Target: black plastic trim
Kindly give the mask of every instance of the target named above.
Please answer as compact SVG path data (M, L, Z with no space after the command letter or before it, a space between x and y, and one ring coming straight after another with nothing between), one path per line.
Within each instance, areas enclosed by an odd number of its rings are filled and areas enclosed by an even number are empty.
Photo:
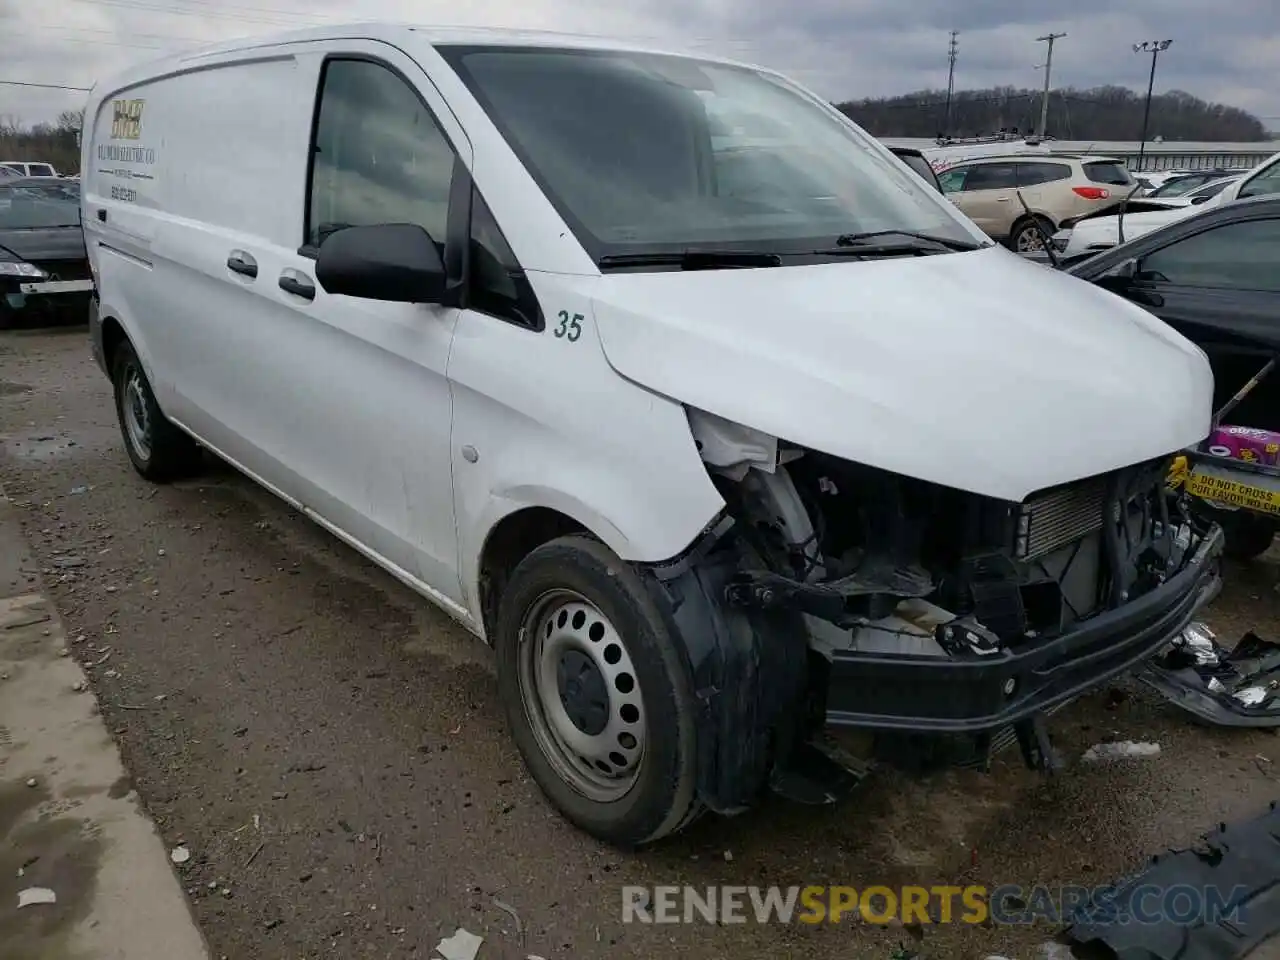
M833 653L826 689L826 722L832 726L948 733L978 732L997 729L1067 701L1128 670L1155 653L1191 621L1195 613L1221 586L1215 561L1225 540L1221 528L1214 524L1185 568L1164 584L1122 606L1084 622L1060 636L1020 652L1005 651L990 656L942 657L873 654L842 651Z

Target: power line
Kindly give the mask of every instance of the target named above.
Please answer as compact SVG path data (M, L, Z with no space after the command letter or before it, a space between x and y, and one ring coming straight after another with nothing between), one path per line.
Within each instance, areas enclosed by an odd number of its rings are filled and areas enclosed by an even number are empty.
M49 89L82 92L88 92L92 88L61 84L44 83L23 81L5 80L0 79L0 85L30 88Z

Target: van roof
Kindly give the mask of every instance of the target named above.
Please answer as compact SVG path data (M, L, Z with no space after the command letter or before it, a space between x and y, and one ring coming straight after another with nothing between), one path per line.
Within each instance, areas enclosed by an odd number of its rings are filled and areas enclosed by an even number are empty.
M94 93L104 89L116 90L209 57L298 43L332 39L403 40L409 33L431 45L539 46L687 56L709 62L751 67L769 73L776 72L766 68L696 51L684 51L595 35L538 30L427 25L386 21L367 21L332 24L270 33L190 47L158 58L139 62L95 85Z

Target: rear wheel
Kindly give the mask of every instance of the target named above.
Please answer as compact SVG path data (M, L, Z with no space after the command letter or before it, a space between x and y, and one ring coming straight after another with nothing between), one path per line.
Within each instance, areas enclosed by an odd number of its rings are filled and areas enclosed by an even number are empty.
M534 780L553 805L570 821L598 839L629 848L683 829L701 810L695 798L695 748L694 703L683 657L635 571L599 542L584 536L568 536L538 547L515 568L501 598L495 641L501 694L511 733Z
M132 345L126 340L116 349L112 367L116 409L127 454L138 473L152 482L164 482L193 474L200 466L200 449L191 438L167 419L159 408L141 363Z
M1017 252L1022 253L1039 252L1045 249L1045 238L1053 233L1053 225L1043 217L1036 217L1023 220L1016 224L1011 234L1010 241L1011 248Z

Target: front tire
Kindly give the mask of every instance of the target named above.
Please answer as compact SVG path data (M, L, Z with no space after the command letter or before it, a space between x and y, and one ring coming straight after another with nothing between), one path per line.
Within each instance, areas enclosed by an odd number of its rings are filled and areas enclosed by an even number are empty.
M1224 523L1225 542L1223 551L1230 557L1240 560L1251 560L1260 556L1270 548L1277 532L1278 525L1275 520L1240 510L1233 513Z
M198 444L165 417L159 407L139 358L131 344L125 340L116 350L112 366L116 410L127 454L137 472L150 481L160 483L191 475L199 468L201 457Z
M684 829L702 810L695 796L695 706L684 658L638 574L604 545L588 537L575 535L556 539L534 550L515 568L501 596L495 640L499 686L511 734L531 774L548 800L571 822L597 839L629 849Z

